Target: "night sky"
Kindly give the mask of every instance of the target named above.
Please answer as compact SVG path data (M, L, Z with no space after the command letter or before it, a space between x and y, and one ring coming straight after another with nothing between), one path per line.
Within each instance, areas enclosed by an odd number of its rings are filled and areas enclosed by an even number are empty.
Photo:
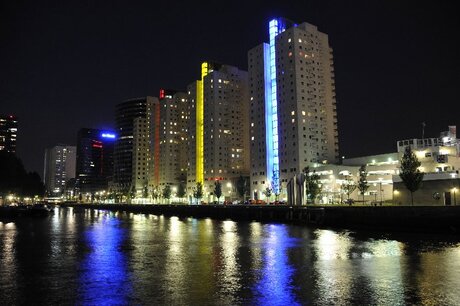
M128 98L157 94L160 87L185 90L187 84L198 78L200 63L205 60L211 60L247 69L247 50L268 39L267 23L272 17L285 17L299 23L306 21L318 26L319 30L328 34L330 43L334 50L339 129L340 154L349 157L395 151L396 140L421 137L421 122L426 121L425 136L436 137L450 125L460 126L459 74L460 68L459 35L460 23L454 3L413 1L301 1L297 2L279 1L272 5L267 1L215 1L206 6L195 0L186 4L171 0L161 4L156 1L0 1L0 113L17 115L19 119L18 154L29 171L37 171L42 175L44 148L61 143L75 145L78 128L113 128L115 105Z

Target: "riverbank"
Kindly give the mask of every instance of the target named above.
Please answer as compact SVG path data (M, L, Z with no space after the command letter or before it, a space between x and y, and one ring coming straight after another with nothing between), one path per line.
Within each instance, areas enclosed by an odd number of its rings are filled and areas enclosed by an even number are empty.
M168 205L138 204L83 204L67 203L60 206L67 207L73 207L77 209L92 209L127 212L170 216L204 218L242 220L253 220L265 222L273 222L292 223L325 228L361 229L391 231L440 232L460 233L460 206L444 206L440 207L426 206L364 206L360 207L314 206L267 206L245 205Z

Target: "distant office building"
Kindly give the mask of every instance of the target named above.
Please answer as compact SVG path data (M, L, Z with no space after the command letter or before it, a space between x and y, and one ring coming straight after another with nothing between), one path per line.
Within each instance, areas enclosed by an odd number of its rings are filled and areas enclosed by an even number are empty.
M153 164L160 166L155 168L159 170L159 183L160 189L167 185L177 188L182 179L185 184L185 176L187 172L187 140L188 136L187 129L187 122L188 118L187 109L187 93L171 90L161 89L159 97L160 101L159 123L159 160Z
M4 150L11 153L16 153L16 143L17 137L18 121L16 117L12 115L0 115L0 150Z
M240 175L247 175L249 171L249 132L248 115L249 105L247 82L247 72L232 66L213 63L203 62L201 72L201 79L188 86L189 121L188 158L189 163L187 176L188 194L192 195L197 182L203 183L204 188L205 202L214 200L213 192L215 180L221 181L223 194L221 199L232 199L237 197L236 190L236 181Z
M76 168L76 146L58 145L45 150L45 162L44 169L45 187L48 195L59 196L64 192L67 182L71 179L75 178Z
M274 193L281 193L285 191L288 180L305 167L314 163L334 163L338 161L338 136L332 49L330 48L327 35L319 31L316 26L306 23L298 25L281 18L275 18L268 23L269 43L264 43L250 50L248 54L250 110L251 184L251 197L261 199L262 192L268 187L272 188Z
M114 163L113 186L116 191L123 192L134 192L139 195L142 193L145 188L151 186L154 178L153 173L153 164L152 155L154 143L152 138L154 134L153 118L155 110L158 110L159 103L157 98L149 97L138 98L127 100L121 103L116 106L115 123L117 139L115 143L114 154Z
M96 129L83 128L79 130L78 134L77 145L76 168L76 179L77 177L76 187L80 193L93 193L106 190L108 186L108 182L112 179L113 169L113 158L114 144L116 140L115 132Z

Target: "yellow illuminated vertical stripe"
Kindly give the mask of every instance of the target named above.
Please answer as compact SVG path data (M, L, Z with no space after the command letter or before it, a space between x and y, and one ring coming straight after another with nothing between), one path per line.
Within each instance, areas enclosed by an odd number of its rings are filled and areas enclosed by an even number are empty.
M201 68L201 80L197 80L197 88L196 111L196 182L204 183L204 78L208 73L208 63L203 61Z

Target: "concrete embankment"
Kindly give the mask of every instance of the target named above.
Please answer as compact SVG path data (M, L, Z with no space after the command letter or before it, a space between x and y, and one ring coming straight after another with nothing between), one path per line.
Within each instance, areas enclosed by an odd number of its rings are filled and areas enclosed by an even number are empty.
M352 229L361 229L395 231L451 232L460 233L460 206L443 207L423 206L383 206L379 207L369 206L358 207L328 206L266 206L244 205L156 205L148 204L144 205L132 204L65 204L61 206L69 206L79 209L94 209L171 216L239 220L254 220L268 222L280 222L302 224L313 226Z

